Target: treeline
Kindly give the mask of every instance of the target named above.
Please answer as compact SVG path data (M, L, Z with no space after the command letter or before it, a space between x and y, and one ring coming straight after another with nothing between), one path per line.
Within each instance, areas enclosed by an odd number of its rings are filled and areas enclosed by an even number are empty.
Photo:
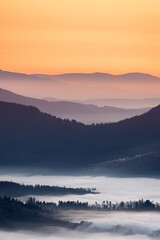
M141 199L143 200L133 201L128 201L126 202L122 201L118 203L113 203L110 201L103 201L102 204L100 204L96 203L88 207L91 207L91 209L105 210L112 211L125 210L130 211L134 210L139 211L158 210L160 210L160 203L154 203L153 201L147 200L145 200Z
M160 211L160 203L154 203L153 201L147 200L130 201L124 202L122 201L118 203L113 203L110 201L103 201L102 204L98 204L96 201L94 204L89 204L88 202L72 201L59 201L58 204L52 202L50 203L44 202L46 201L40 202L42 201L36 201L35 198L30 198L27 202L27 204L32 204L39 207L43 209L52 210L56 208L58 209L62 209L66 210L70 209L81 210L93 210L112 211L144 211L153 210Z
M6 226L10 223L17 223L15 222L25 223L34 222L32 223L47 224L57 226L69 227L70 228L75 228L83 223L76 224L60 219L61 214L60 213L61 210L71 210L69 209L78 210L82 210L105 211L160 211L160 203L155 203L149 200L130 201L128 202L113 203L108 201L102 202L102 204L95 203L90 205L88 202L70 201L64 202L60 200L58 204L50 202L50 203L43 201L44 202L37 201L33 198L29 198L29 200L25 203L22 202L13 198L7 197L0 197L0 227Z
M13 182L4 181L0 181L0 196L15 197L17 197L29 195L61 195L74 194L78 195L89 194L94 194L96 193L96 189L94 188L70 188L54 186L42 185L26 185Z
M40 227L40 225L45 226L43 225L55 226L64 227L68 228L73 229L81 225L88 225L89 223L83 221L79 223L76 223L60 219L58 214L53 212L47 211L43 208L39 207L38 204L34 204L30 202L24 203L18 200L8 197L0 197L0 227L11 228L31 228Z

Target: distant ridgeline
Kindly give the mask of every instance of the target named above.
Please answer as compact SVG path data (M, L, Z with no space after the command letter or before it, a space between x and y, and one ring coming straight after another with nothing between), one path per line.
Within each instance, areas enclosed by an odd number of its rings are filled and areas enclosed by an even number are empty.
M10 197L17 197L29 195L62 195L73 194L78 195L91 194L95 194L97 193L95 188L70 188L54 186L40 185L34 185L36 186L30 185L26 185L12 182L4 181L0 181L0 196L3 197L3 196Z

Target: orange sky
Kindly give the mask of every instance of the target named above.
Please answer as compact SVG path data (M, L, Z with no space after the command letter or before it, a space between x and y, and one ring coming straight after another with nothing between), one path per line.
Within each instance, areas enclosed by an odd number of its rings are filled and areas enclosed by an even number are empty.
M0 0L0 68L5 70L29 73L43 73L54 74L72 72L107 72L115 74L119 74L129 72L144 72L160 76L160 0L59 0Z

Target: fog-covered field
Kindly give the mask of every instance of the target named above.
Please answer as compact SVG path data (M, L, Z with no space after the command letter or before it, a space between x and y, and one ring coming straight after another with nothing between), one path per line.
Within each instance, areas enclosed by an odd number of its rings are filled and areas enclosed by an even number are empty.
M22 232L7 232L1 231L0 234L0 239L11 240L54 240L68 240L72 239L79 240L108 240L106 239L115 240L140 240L151 239L146 236L138 235L140 234L135 235L127 236L114 235L106 233L83 233L83 234L79 232L70 232L62 231L61 229L61 234L59 233L60 234L55 233L51 235L45 234L34 233Z
M66 211L62 214L62 218L67 219L74 222L79 222L83 220L91 222L93 223L89 226L85 227L80 227L76 230L69 230L62 228L48 228L37 230L33 232L29 231L18 231L14 232L10 231L0 231L0 239L13 240L19 240L23 239L30 240L63 240L68 239L101 240L107 239L114 240L135 240L155 239L160 239L160 232L157 231L160 229L160 212L113 212L91 211L77 211L69 210L71 211ZM0 179L1 180L13 181L26 184L32 184L53 185L71 187L95 187L100 194L90 194L78 196L79 195L55 196L54 197L48 196L37 196L36 199L56 202L59 200L74 200L87 201L90 203L96 203L94 202L102 203L102 201L107 200L114 202L144 199L154 200L156 202L160 202L160 179L142 178L110 178L102 176L101 177L79 176L49 176L33 175L7 174L1 174ZM23 197L21 200L25 200Z
M110 178L102 176L101 177L81 176L52 176L30 175L19 175L21 174L6 175L0 174L0 180L14 181L19 183L30 184L55 185L59 186L74 187L96 187L97 191L101 193L97 194L90 194L79 196L74 195L60 196L37 196L36 199L56 202L60 199L64 201L70 200L74 200L87 201L90 203L96 203L94 202L102 203L102 201L107 200L114 202L134 200L138 200L143 198L144 200L148 199L160 202L160 179L142 178Z

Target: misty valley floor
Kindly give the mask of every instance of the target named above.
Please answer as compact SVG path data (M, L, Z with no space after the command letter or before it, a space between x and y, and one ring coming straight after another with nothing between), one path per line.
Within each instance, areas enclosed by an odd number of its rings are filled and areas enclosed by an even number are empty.
M93 177L91 176L65 176L41 175L34 175L31 173L27 174L27 173L23 174L15 172L16 173L4 172L0 171L0 181L11 181L19 183L29 184L36 185L34 184L47 185L56 185L61 187L65 186L66 187L71 187L96 188L97 191L101 193L97 194L89 194L77 196L78 195L74 195L52 196L36 196L36 199L41 201L45 200L47 202L57 202L61 199L63 201L76 201L78 200L82 202L88 202L93 205L96 202L101 203L106 200L110 201L115 202L134 200L142 199L146 200L148 199L152 200L156 202L160 202L160 179L146 178L113 178L102 176ZM21 197L20 200L25 201L27 197Z
M8 230L10 231L4 229L0 230L0 239L13 240L19 240L23 239L30 240L39 240L37 239L46 240L57 240L74 239L81 240L79 239L91 240L95 240L97 239L102 240L106 239L117 240L131 240L137 239L141 240L150 239L160 239L159 225L160 219L160 215L156 213L123 213L125 212L117 213L100 213L82 211L78 212L70 211L65 215L69 220L78 221L82 219L92 221L92 224L87 227L80 227L74 230L71 230L66 228L50 226L46 227L41 227L33 229L25 230L24 229L18 230Z
M77 239L92 240L97 239L102 240L107 239L116 240L127 239L125 240L143 239L160 239L160 212L114 212L66 210L68 211L61 211L61 219L70 221L71 222L79 223L83 221L91 222L92 224L85 226L79 226L75 229L69 229L61 227L47 226L33 229L35 230L15 230L17 231L10 230L0 229L0 239L13 240L19 240L23 239L30 240L54 240ZM96 202L101 203L105 200L114 202L136 200L144 198L144 200L149 199L160 203L160 179L144 178L111 178L100 176L102 177L80 176L61 176L43 175L45 176L28 174L8 173L1 172L0 180L12 181L27 184L43 184L52 186L53 185L71 187L95 187L100 194L71 195L59 196L36 196L36 200L51 202L58 202L59 200L66 201L77 201L88 202L91 204ZM21 197L20 200L25 201L28 197Z
M34 231L28 230L9 231L1 230L0 233L0 239L13 240L19 240L23 239L30 240L39 240L37 239L46 240L57 240L74 239L81 240L79 239L91 240L95 240L97 239L102 240L106 239L117 240L123 240L121 239L129 240L136 239L140 240L149 239L159 239L159 233L158 228L159 230L160 215L155 213L150 214L146 213L113 213L106 214L100 213L92 213L94 212L89 213L84 211L78 214L73 211L69 213L71 219L78 220L78 221L83 218L87 220L92 220L93 224L92 224L87 228L77 228L76 230L72 230L64 228L54 227L48 227L44 228L34 229Z

